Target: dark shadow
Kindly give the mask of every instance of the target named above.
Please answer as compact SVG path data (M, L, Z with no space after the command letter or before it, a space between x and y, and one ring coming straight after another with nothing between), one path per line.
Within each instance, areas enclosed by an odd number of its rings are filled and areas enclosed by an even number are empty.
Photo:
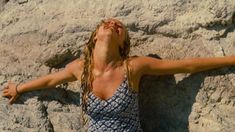
M232 19L232 23L231 24L223 25L219 22L215 23L212 27L206 27L207 30L214 30L219 32L220 31L224 30L225 29L224 33L219 37L224 38L226 38L228 34L228 33L233 32L234 32L235 28L235 12L234 12L231 19Z
M68 49L66 52L59 54L56 55L50 58L44 62L45 65L51 68L53 68L58 69L63 68L69 63L79 58L80 58L80 57L82 53L82 52L79 48L76 52L76 54L72 52L72 51Z
M189 75L189 76L178 82L176 82L174 75L158 76L145 76L141 79L140 84L139 102L140 106L140 118L142 127L145 132L188 132L188 127L189 123L188 119L191 112L193 104L196 102L196 97L206 76L214 76L227 74L232 71L230 69L226 71L219 69L215 69L217 70L212 70L204 72ZM157 55L148 55L155 58L161 58ZM233 68L233 72L235 71Z
M62 104L65 105L73 105L80 106L80 93L65 89L66 88L57 87L59 88L54 88L41 90L28 92L23 94L15 103L18 104L24 104L25 101L29 99L34 97L38 97L38 100L41 101L46 101L48 102L53 101L57 101Z

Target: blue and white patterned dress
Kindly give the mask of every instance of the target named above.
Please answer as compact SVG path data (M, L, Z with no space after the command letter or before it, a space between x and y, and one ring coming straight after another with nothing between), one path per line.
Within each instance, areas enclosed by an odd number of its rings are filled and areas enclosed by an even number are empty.
M89 118L88 132L142 132L139 117L138 97L138 93L131 90L128 86L128 80L126 74L123 81L124 82L122 82L113 95L113 96L106 100L103 100L99 98L92 92L88 94L87 111L86 115L87 114Z

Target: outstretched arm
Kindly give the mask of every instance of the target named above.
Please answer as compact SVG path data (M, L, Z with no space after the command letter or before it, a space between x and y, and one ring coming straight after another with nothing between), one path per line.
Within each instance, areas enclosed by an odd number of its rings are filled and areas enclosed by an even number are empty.
M157 75L173 74L182 73L194 73L207 70L218 68L231 65L235 65L235 56L228 56L224 57L219 57L203 58L181 59L183 60L162 60L149 57L138 57L138 60L136 60L137 66L140 70L142 74Z
M68 64L64 69L58 72L53 73L39 78L23 84L19 86L18 90L20 94L28 91L36 90L44 88L52 88L56 86L57 85L77 80L73 73L72 69Z
M10 99L9 103L11 104L16 100L19 95L17 94L19 93L24 93L24 92L36 90L41 89L54 87L57 85L62 84L64 83L78 80L80 76L77 74L81 72L80 71L81 67L79 67L79 63L81 63L76 60L66 65L66 67L64 69L58 72L47 75L34 80L28 82L20 85L17 88L15 83L9 83L8 86L5 87L3 91L3 96L7 97L11 98ZM18 90L18 93L17 92Z

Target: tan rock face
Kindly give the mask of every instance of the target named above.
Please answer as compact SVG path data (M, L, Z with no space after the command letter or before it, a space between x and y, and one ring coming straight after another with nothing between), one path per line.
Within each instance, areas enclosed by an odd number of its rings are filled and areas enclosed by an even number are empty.
M113 1L99 0L95 1L79 0L58 0L54 1L48 0L0 0L0 89L3 89L8 80L19 82L24 82L61 69L69 62L81 56L83 45L88 39L98 22L105 18L114 17L124 22L130 32L132 45L131 50L131 55L142 55L146 56L159 57L163 59L180 59L194 57L206 57L221 56L235 54L235 35L234 31L235 17L235 0L209 0L205 1L201 0L194 1L186 0L153 0L145 1L137 0L129 1L125 0L119 1ZM153 132L158 131L180 132L187 131L196 132L200 131L215 132L232 132L235 128L235 92L234 67L228 67L190 75L191 74L180 74L160 77L146 76L141 80L140 103L141 123L144 130ZM0 98L0 131L54 131L58 132L63 131L81 131L80 121L79 82L75 82L59 86L58 89L51 89L26 93L20 97L16 104L8 107L6 98Z

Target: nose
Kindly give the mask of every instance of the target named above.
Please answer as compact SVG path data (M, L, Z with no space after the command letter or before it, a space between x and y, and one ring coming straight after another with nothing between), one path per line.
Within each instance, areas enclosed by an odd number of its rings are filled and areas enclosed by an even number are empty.
M116 22L114 21L110 21L109 24L111 26L115 26L116 24Z

